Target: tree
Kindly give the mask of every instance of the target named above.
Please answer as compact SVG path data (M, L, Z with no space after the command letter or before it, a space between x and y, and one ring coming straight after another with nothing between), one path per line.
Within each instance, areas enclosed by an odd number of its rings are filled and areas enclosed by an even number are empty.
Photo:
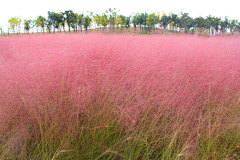
M204 18L200 16L201 17L196 17L193 22L193 25L192 26L196 28L200 28L198 29L202 28L206 28L206 22ZM198 31L200 31L204 30L202 29L200 30Z
M83 14L78 14L77 17L77 24L80 28L81 30L81 34L82 32L83 20L84 14L82 13Z
M169 25L171 26L172 32L174 28L175 29L180 26L180 18L177 16L178 15L173 13L169 15Z
M95 14L97 15L93 16L93 21L96 23L97 27L95 28L98 28L101 24L101 16L99 14Z
M209 37L211 35L211 31L213 24L214 26L213 21L214 17L210 17L212 16L211 15L207 16L205 20L206 22L206 28L208 28L209 32Z
M88 15L84 17L84 21L83 26L84 24L85 31L87 31L87 28L91 26L90 25L92 20L89 16L90 15Z
M37 32L38 34L38 28L41 27L41 21L40 23L39 19L36 19L35 23L36 21Z
M54 30L54 34L55 33L55 29L58 29L59 32L61 25L61 23L65 22L64 21L63 14L59 13L52 12L48 12L48 19L51 23Z
M130 26L131 20L131 16L127 17L123 15L118 15L121 17L122 23L122 28L123 26L128 29Z
M238 22L238 21L234 19L230 21L229 25L230 31L231 33L235 31L236 30L236 26Z
M126 28L128 29L130 26L131 20L131 16L127 16L129 17L125 17L125 22L124 23Z
M64 34L65 32L65 23L66 21L65 16L65 12L59 12L62 14L63 18L62 26L63 28Z
M44 29L46 22L46 18L42 16L38 16L36 19L36 25L37 27L41 27L44 34Z
M21 18L17 17L13 17L9 19L8 22L10 25L10 29L12 29L15 33L15 28L18 35L18 30L20 34L19 27L22 21L21 22Z
M53 20L55 21L54 25L55 23L54 27L58 29L58 31L62 32L61 31L62 22L63 24L64 22L63 15L60 13L53 13Z
M160 21L164 29L165 31L168 24L169 20L169 17L165 15L162 16Z
M221 29L220 29L222 33L225 33L227 30L229 26L229 21L227 16L226 16L224 21L221 21L220 24Z
M221 22L221 18L220 17L218 18L219 17L214 17L213 20L213 24L214 30L217 32L214 34L218 33L220 24Z
M145 13L138 14L137 17L137 26L138 24L140 28L140 32L143 32L143 28L145 28L146 31L146 27L147 23L146 24L148 15L145 11Z
M100 20L100 24L104 27L104 31L105 30L108 24L108 18L106 14L105 13L101 15Z
M52 12L48 11L48 24L49 22L54 29L54 34L55 32L55 26L54 28L55 25L54 12ZM49 29L49 34L51 30L51 27L47 28Z
M184 28L182 29L184 30L187 28L191 29L189 28L194 27L194 23L193 18L192 19L189 15L189 13L182 13L181 11L180 15L181 13L181 16L179 20L179 23L180 31L183 30L180 28Z
M149 15L146 20L146 24L150 27L150 33L153 27L154 29L155 27L156 22L157 24L157 20L155 14L155 13L153 13Z
M118 29L118 26L121 25L122 25L122 20L120 16L119 17L119 14L115 20L115 24L117 25L117 29Z
M138 20L139 14L137 13L133 15L132 18L131 22L133 23L134 29L136 32L136 27L138 24Z
M75 22L76 18L76 16L72 10L66 10L64 15L65 17L64 18L66 21L68 25L69 29L69 34L70 32L70 30L71 24Z
M119 11L115 8L111 9L113 8L108 8L110 9L106 10L106 14L108 14L108 19L110 28L111 28L111 26L114 33L115 25L115 20L117 17L117 11Z
M46 26L49 33L51 33L51 29L52 23L48 18L46 21Z
M73 27L74 32L77 32L77 28L78 24L77 23L77 18L78 14L76 13L74 13L73 19L71 25L72 29Z
M24 20L24 28L29 34L30 24L32 20L28 19L30 20Z
M30 27L32 30L32 35L33 33L33 29L36 25L36 20L32 20L30 23Z
M236 31L240 32L240 22L237 22L236 27Z

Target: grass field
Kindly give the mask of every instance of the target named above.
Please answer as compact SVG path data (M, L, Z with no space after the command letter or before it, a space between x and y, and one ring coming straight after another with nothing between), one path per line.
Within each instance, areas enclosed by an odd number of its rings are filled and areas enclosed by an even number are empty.
M139 160L144 159L217 159L240 159L240 37L235 36L225 37L199 37L195 35L169 36L140 36L85 34L50 34L28 36L0 37L0 159L102 159L123 159Z

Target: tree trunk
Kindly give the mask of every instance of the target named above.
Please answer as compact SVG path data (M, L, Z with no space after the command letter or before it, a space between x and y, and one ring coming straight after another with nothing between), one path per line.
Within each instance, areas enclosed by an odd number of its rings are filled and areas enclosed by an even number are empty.
M69 35L70 33L70 24L68 24L69 28Z

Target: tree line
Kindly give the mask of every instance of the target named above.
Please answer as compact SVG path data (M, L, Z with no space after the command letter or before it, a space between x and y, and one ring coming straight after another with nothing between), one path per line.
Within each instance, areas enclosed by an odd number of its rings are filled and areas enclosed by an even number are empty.
M55 33L56 29L59 32L66 32L66 28L68 28L68 32L74 31L75 33L85 31L86 33L89 29L91 30L90 26L95 24L94 28L102 30L102 32L106 32L106 30L113 32L125 29L127 30L132 26L136 32L138 27L138 33L152 33L156 31L156 29L161 29L164 31L176 32L193 33L202 33L210 35L239 32L240 30L240 22L234 19L230 20L227 16L222 21L221 17L215 17L210 15L206 17L198 17L194 18L190 17L189 13L182 13L176 14L172 13L166 14L164 11L161 15L158 11L158 13L154 13L148 14L147 12L141 13L134 13L129 16L125 16L118 13L120 11L115 8L108 8L104 13L98 14L93 14L93 12L87 12L87 14L81 13L82 14L75 13L71 10L67 10L59 13L55 12L48 11L48 17L39 16L34 20L29 19L22 22L21 18L17 17L13 17L8 20L8 35L10 29L15 33L20 33L21 24L25 25L24 26L24 31L28 33L32 29L36 28L38 33L39 29L43 32ZM3 33L2 27L0 27L1 33Z

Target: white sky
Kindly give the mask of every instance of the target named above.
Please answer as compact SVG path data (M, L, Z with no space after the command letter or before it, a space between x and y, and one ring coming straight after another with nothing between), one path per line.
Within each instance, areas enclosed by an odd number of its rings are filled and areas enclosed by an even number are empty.
M236 19L240 20L240 0L229 0L225 1L217 0L161 0L148 0L144 1L136 0L120 0L116 1L112 0L90 0L92 1L84 0L68 0L63 3L59 0L42 0L38 1L28 0L13 0L9 1L3 0L0 4L1 5L0 14L0 26L5 26L8 21L9 17L21 16L22 20L29 19L36 19L37 16L41 15L47 18L47 12L50 11L59 12L67 10L72 10L76 13L80 13L93 10L94 14L99 13L103 13L106 9L111 8L116 8L120 10L119 13L127 16L134 12L144 12L146 11L150 13L154 11L161 11L159 12L166 11L167 13L172 12L177 14L181 12L186 12L190 14L190 16L194 18L200 16L204 17L210 15L217 17L222 17L223 20L226 15L231 19Z

